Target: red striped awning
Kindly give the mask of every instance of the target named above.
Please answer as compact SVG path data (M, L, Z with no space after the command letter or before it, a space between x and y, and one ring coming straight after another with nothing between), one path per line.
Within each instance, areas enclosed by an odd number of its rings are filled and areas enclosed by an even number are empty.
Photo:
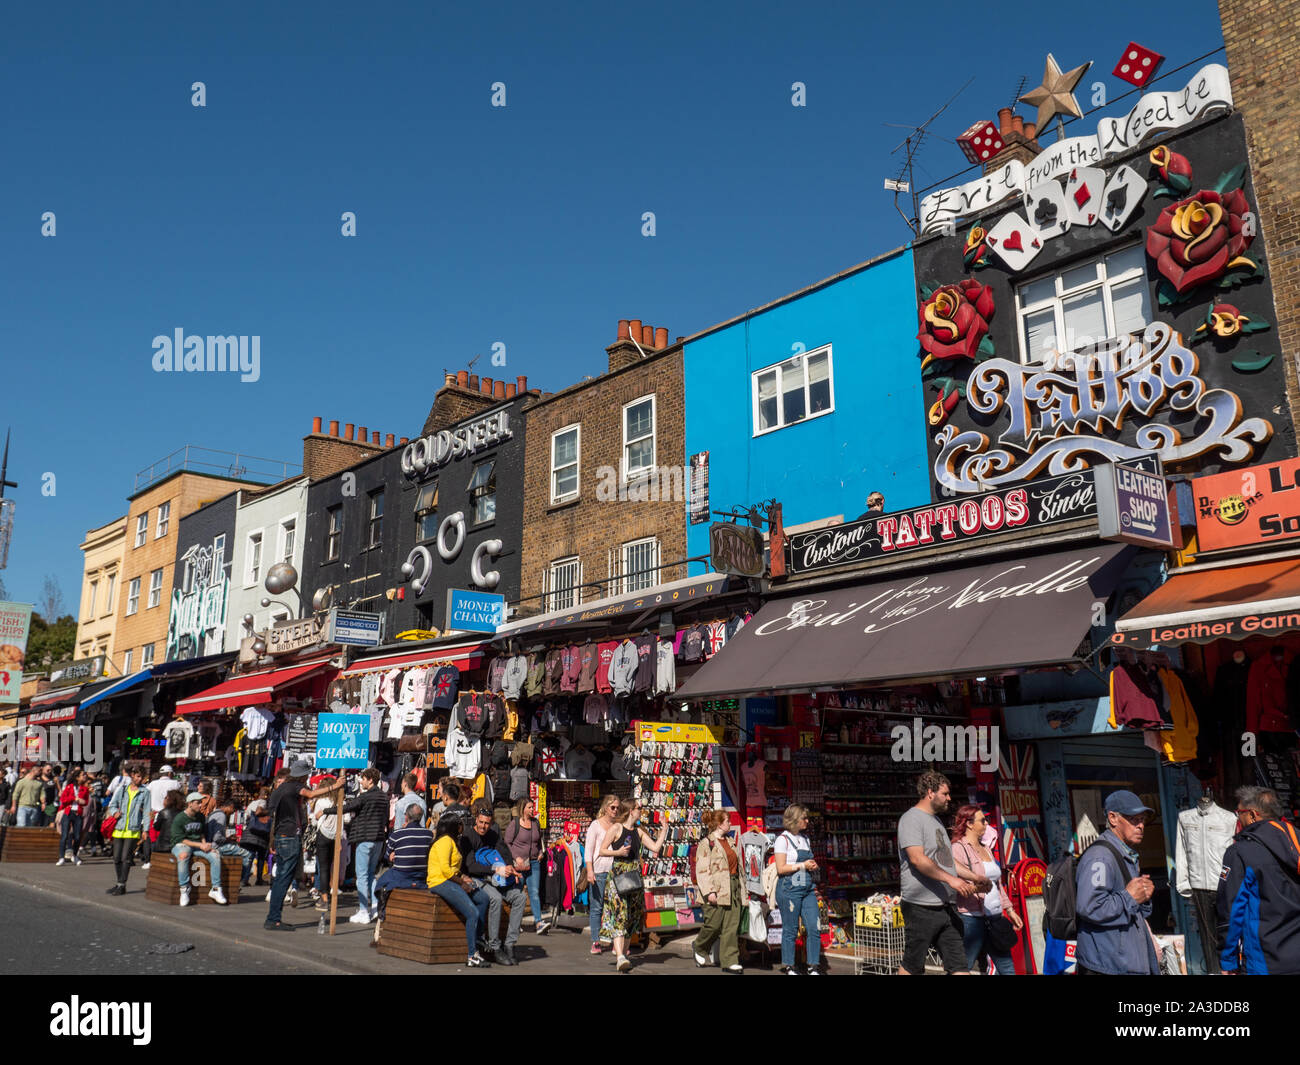
M237 708L270 704L281 689L329 667L328 660L321 660L236 677L177 702L176 711L179 715L228 708Z
M354 662L341 676L350 677L381 670L414 668L438 662L448 663L463 671L475 668L481 664L486 648L483 643L446 647L425 647L405 652L391 653Z

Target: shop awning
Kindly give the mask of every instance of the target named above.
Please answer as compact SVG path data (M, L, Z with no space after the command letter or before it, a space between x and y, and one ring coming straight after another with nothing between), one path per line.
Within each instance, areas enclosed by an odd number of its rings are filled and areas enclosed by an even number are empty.
M113 681L99 682L101 686L87 685L82 691L83 697L79 705L83 710L89 706L132 688L153 676L153 669L145 669ZM94 688L87 697L86 692Z
M437 662L448 662L463 671L475 668L480 664L485 652L485 644L476 644L435 647L426 646L406 652L392 652L356 661L343 672L342 677L355 676L379 670L412 668Z
M70 705L75 709L80 700L82 692L87 685L79 685L47 691L33 696L28 707L33 711L41 711L65 705Z
M230 679L187 698L177 701L175 709L179 715L230 708L237 708L270 704L281 689L330 667L327 658L311 662L258 672Z
M1300 630L1300 557L1212 568L1174 575L1125 615L1117 624L1116 643L1145 646L1164 644L1205 643L1220 639L1242 639Z
M900 575L859 586L809 590L770 601L714 658L677 689L675 698L692 699L848 686L1050 665L1070 661L1091 626L1095 603L1107 599L1123 572L1132 549L1124 545L1105 544L1046 555L1003 560L944 572Z
M586 602L569 609L550 612L503 625L497 631L496 638L524 635L552 629L600 625L610 621L614 625L646 612L668 610L720 595L726 590L728 578L725 574L711 573L696 577L689 577L636 592Z

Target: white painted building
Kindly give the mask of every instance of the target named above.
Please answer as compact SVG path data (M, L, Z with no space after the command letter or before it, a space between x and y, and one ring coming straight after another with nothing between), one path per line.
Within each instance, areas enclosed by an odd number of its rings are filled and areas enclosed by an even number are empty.
M263 587L268 568L278 562L289 561L301 574L309 478L301 477L259 493L241 492L236 514L234 541L230 553L230 582L224 650L237 651L246 632L241 621L246 614L253 614L256 629L260 631L273 621L301 615L298 599L292 591L273 597ZM280 600L294 609L288 611L276 604L264 608L260 601L265 597Z

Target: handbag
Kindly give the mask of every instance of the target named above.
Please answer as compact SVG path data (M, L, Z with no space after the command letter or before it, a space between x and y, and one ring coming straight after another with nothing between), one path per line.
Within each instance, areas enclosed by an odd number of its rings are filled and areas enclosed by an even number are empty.
M111 839L119 819L119 815L115 813L106 815L101 822L100 829L102 837L106 840Z
M621 896L635 895L643 890L643 881L639 870L633 869L618 873L614 878L614 888L617 894Z
M1008 954L1018 941L1018 934L1015 928L1003 913L996 916L986 918L986 942L991 952L999 954Z

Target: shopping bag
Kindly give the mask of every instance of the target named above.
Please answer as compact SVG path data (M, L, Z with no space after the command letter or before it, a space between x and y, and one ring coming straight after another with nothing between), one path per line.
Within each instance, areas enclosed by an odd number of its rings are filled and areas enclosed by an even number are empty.
M750 900L746 912L742 917L742 926L741 935L745 938L757 943L765 943L768 935L766 919L766 908L761 900Z

